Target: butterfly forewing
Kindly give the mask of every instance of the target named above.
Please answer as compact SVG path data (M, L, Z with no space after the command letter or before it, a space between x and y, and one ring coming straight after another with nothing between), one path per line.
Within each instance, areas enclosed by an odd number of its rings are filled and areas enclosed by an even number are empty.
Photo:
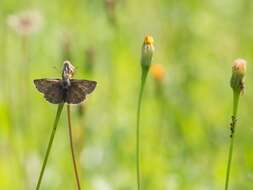
M48 89L50 87L54 84L60 81L60 79L48 79L44 78L46 79L38 79L34 80L34 83L36 87L40 92L45 93Z
M51 103L56 104L63 103L64 101L62 86L62 80L58 79L38 79L33 81L36 87L40 92L44 94L45 99Z
M68 90L67 95L65 101L70 104L76 104L80 103L84 100L85 100L87 94L90 94L95 88L97 83L95 82L97 81L81 80L71 79L70 81L71 85Z

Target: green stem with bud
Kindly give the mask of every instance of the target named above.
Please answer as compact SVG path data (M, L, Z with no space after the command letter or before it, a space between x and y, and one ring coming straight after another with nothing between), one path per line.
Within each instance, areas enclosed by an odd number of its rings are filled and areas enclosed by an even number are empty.
M228 190L229 184L229 180L231 168L232 157L233 153L234 137L235 130L237 119L237 113L239 101L240 94L240 90L239 92L235 90L233 92L233 110L232 121L230 125L231 134L230 135L230 143L228 159L227 168L226 177L225 186L225 190Z
M55 134L58 124L60 117L64 104L59 104L58 107L57 112L54 123L52 132L50 138L49 143L47 148L45 157L43 163L42 168L40 172L39 178L36 186L36 190L39 190L42 179L44 172L50 152L54 138Z
M137 184L137 189L140 190L141 188L141 184L140 163L140 113L142 100L144 87L145 85L146 79L148 72L149 68L143 67L142 71L141 84L139 95L138 103L137 114L137 120L136 137L136 160Z

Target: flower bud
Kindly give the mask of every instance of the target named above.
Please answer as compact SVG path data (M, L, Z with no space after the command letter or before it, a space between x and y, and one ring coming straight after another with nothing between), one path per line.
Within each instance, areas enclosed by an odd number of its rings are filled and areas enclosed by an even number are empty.
M244 88L244 78L246 70L246 61L243 59L237 59L234 61L234 65L232 67L232 75L230 83L231 87L234 91L239 93L243 92Z
M153 37L148 35L148 36L145 37L144 40L142 48L142 53L141 62L142 68L150 69L149 68L149 67L151 63L154 50L154 46L153 44L154 40Z
M164 80L165 76L165 71L164 67L160 64L152 64L151 69L150 67L152 77L153 77L155 81L160 82Z

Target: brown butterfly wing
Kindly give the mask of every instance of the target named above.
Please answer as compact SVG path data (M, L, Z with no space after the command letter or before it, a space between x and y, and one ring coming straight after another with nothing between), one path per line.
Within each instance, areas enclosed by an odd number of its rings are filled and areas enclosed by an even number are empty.
M71 79L70 81L71 85L68 90L67 95L65 101L69 104L78 104L85 100L87 94L90 94L95 88L97 83L96 81L82 80Z
M39 91L44 94L45 99L51 103L56 104L63 103L64 101L62 87L62 81L59 79L38 79L33 81L36 87L38 90Z

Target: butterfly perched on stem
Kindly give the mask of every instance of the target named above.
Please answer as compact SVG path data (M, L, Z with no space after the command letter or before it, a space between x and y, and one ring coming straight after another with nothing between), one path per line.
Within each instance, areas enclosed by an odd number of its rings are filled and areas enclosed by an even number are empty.
M34 80L34 83L39 92L43 93L46 100L54 104L66 103L71 104L78 104L85 100L87 94L90 94L95 88L97 83L96 81L72 79L75 69L75 67L68 61L64 61L63 69L62 74L62 79L38 79Z

